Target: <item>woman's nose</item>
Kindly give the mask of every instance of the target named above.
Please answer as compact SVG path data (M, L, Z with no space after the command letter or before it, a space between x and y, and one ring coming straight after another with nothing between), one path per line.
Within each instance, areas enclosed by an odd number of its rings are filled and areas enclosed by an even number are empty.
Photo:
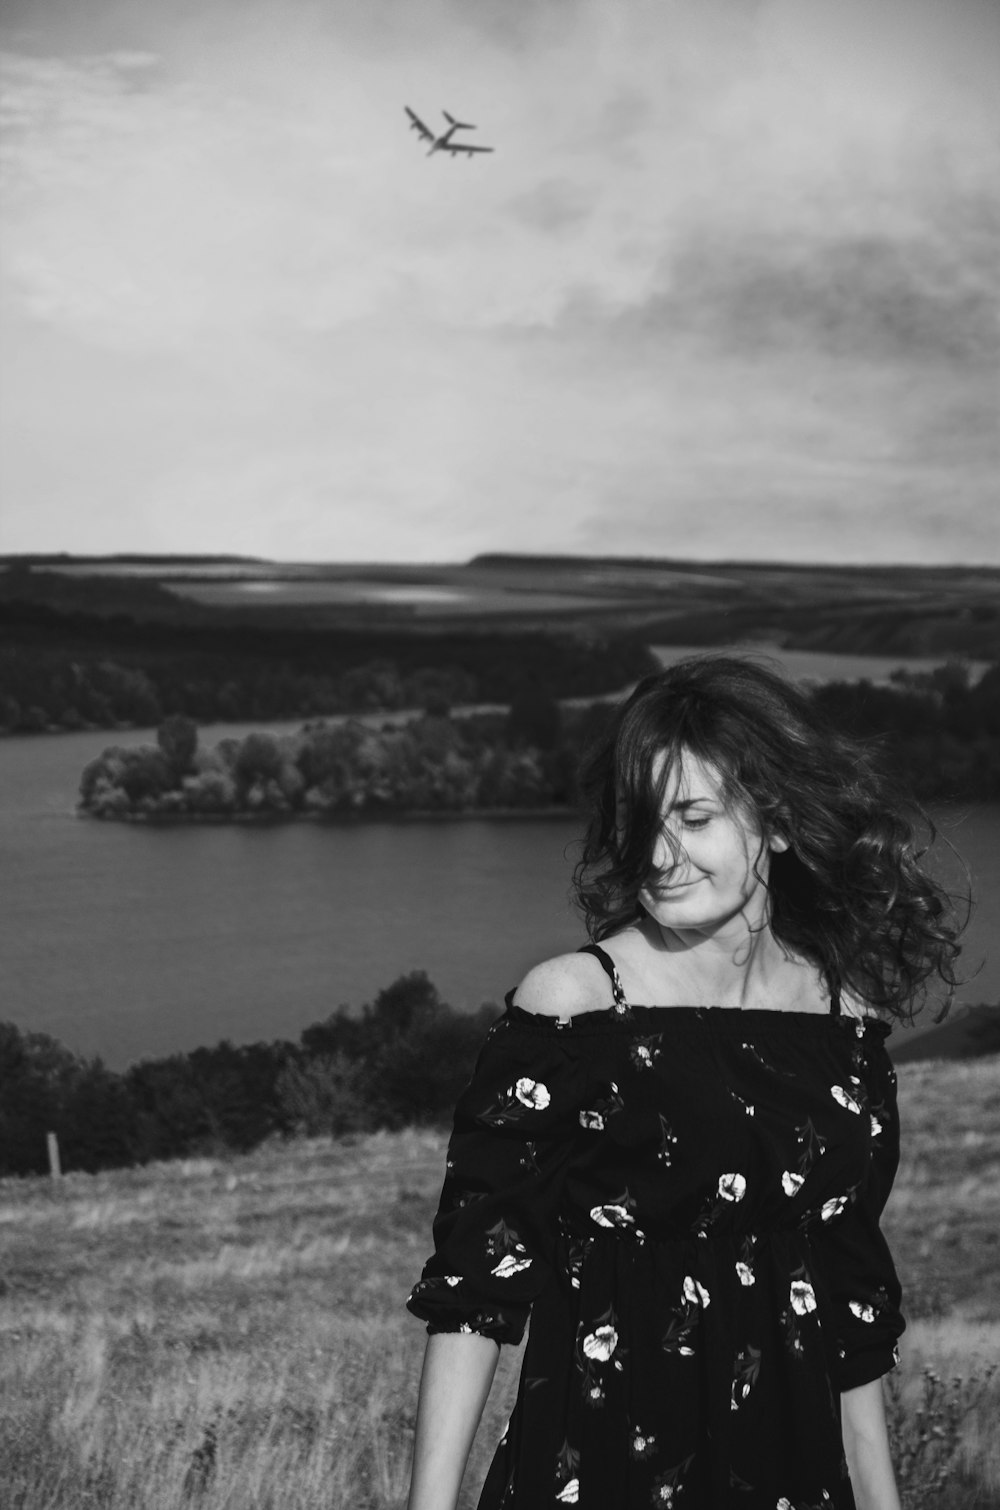
M676 868L683 858L683 851L678 841L670 834L665 831L660 833L655 842L652 857L653 869L661 876L669 875Z

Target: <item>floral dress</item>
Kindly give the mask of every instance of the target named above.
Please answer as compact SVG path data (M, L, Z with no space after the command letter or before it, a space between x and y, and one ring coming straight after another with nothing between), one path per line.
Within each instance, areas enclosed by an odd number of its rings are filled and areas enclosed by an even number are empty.
M608 955L589 945L613 979L614 1006L561 1021L525 1012L508 995L506 1014L492 1027L471 1083L458 1104L431 1257L407 1304L433 1331L473 1331L502 1343L518 1343L531 1312L517 1403L484 1485L479 1510L542 1510L568 1504L591 1510L850 1510L855 1504L842 1447L839 1395L892 1369L902 1323L899 1283L878 1223L899 1159L895 1079L885 1048L886 1025L873 1019L792 1011L629 1006Z

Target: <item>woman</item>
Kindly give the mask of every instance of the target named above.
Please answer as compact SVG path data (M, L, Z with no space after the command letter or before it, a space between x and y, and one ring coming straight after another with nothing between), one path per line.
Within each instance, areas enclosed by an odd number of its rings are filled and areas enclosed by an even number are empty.
M431 1258L408 1303L430 1331L421 1389L409 1510L452 1510L502 1342L517 1343L532 1312L516 1408L488 1475L480 1510L534 1510L572 1503L591 1510L849 1510L900 1510L889 1454L880 1379L895 1364L901 1288L878 1225L899 1157L894 1075L884 1045L890 1019L907 1015L934 977L953 987L957 932L944 894L924 870L902 802L859 747L824 725L810 698L752 661L704 656L642 681L584 764L583 787L592 814L576 885L593 944L535 966L510 996L457 1110Z

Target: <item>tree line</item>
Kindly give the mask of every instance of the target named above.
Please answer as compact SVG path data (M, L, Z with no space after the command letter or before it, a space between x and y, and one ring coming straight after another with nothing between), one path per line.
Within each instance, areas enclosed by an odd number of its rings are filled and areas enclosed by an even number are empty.
M285 662L249 664L243 662L185 666L172 661L156 666L130 666L111 659L44 657L21 648L0 650L0 732L33 733L154 726L177 714L206 722L269 720L412 707L446 707L480 697L481 679L453 664L401 670L394 662L369 660L339 673L323 674L300 670Z
M98 1060L80 1057L48 1035L23 1031L11 1023L0 1022L0 1177L44 1173L47 1168L46 1133L57 1134L63 1169L89 1172L173 1158L244 1152L273 1137L341 1135L402 1126L447 1123L497 1008L489 1003L473 1014L455 1012L422 971L402 976L356 1012L345 1006L303 1031L298 1040L235 1045L230 1042L138 1062L119 1074Z
M401 976L357 1012L346 1006L302 1031L298 1040L235 1045L228 1041L157 1059L144 1059L120 1073L74 1053L51 1037L0 1021L0 1177L43 1174L47 1168L47 1133L56 1133L64 1172L90 1172L176 1158L246 1152L269 1139L302 1136L341 1136L414 1125L447 1125L498 1007L488 1002L472 1014L455 1012L422 970ZM968 1054L982 1055L1000 1052L1000 1013L993 1011L969 1028Z
M550 698L600 695L628 684L657 666L647 646L636 635L463 626L444 630L385 624L349 628L301 625L274 609L269 624L235 622L224 614L209 624L194 610L190 622L59 611L46 602L7 600L0 591L0 733L154 726L178 713L202 723L310 718L349 713L510 701L527 680Z
M995 664L972 686L966 666L954 662L925 673L895 672L889 686L875 686L867 682L828 684L815 689L814 695L833 723L881 751L883 762L918 799L924 802L1000 801L1000 663Z
M375 728L355 720L308 724L292 735L255 732L201 749L195 722L177 714L160 724L156 746L111 746L83 770L80 791L80 810L98 818L198 818L370 815L423 811L477 811L571 807L576 803L578 758L609 716L602 702L569 711L528 683L504 712L451 718L445 709L429 711L406 723ZM946 667L927 675L900 675L893 686L833 682L812 693L832 722L880 750L883 762L923 801L1000 800L1000 667L995 667L974 687L961 667Z
M579 747L606 716L604 707L585 709L564 720L556 703L527 691L506 712L454 718L430 711L400 726L371 727L356 720L310 724L293 734L279 735L264 731L223 739L210 749L200 749L196 724L178 715L159 725L156 746L111 746L85 768L80 785L80 810L100 818L210 817L373 814L414 811L452 811L567 806L575 799L575 773Z

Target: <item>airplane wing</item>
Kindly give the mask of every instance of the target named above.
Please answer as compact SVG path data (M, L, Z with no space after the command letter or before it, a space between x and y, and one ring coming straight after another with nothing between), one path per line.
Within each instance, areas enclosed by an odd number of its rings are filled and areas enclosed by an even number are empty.
M405 112L409 118L410 122L410 128L416 131L421 138L433 142L435 138L434 134L420 119L410 107L404 106Z
M453 155L465 154L470 156L479 153L493 153L495 149L488 147L449 143L445 149Z

